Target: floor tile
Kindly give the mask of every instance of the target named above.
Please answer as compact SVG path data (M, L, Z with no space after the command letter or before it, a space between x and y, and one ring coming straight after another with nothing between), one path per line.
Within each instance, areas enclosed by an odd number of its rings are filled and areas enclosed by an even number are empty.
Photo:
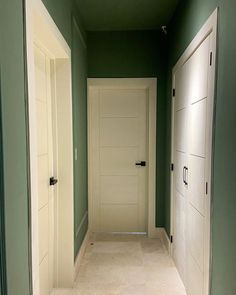
M186 295L185 289L176 268L165 247L160 239L149 239L143 235L92 234L88 243L84 257L81 264L80 270L74 285L74 289L67 289L55 290L52 295L148 295Z

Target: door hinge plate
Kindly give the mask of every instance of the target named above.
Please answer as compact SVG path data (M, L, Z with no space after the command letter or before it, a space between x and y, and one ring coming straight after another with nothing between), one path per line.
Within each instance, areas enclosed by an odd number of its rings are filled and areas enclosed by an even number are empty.
M174 171L174 163L171 163L171 171Z
M172 94L174 98L176 93L176 92L174 88L173 87L173 91Z
M170 241L172 244L173 242L173 236L171 234Z

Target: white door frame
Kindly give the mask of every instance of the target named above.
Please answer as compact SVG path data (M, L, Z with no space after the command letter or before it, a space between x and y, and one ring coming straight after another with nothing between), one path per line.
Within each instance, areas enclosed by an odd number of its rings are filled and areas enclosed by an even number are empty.
M92 181L92 176L91 157L92 153L91 144L91 103L90 90L102 87L105 88L114 89L126 87L126 89L142 89L147 90L149 94L148 99L148 156L148 211L147 230L149 237L155 237L159 235L158 231L155 224L156 220L156 124L157 102L157 78L90 78L88 80L88 205L89 225L93 223L93 215L92 217L93 208Z
M31 228L32 238L31 242L32 252L32 265L33 295L39 295L39 256L38 225L38 185L37 181L38 177L38 165L36 159L37 152L36 121L35 83L34 44L35 41L43 47L50 57L54 60L53 65L55 70L53 76L53 82L55 85L55 92L52 98L52 103L54 111L53 117L55 132L55 136L57 144L56 149L57 166L56 171L59 182L55 192L55 246L54 251L55 265L54 282L57 287L72 287L74 280L74 213L73 190L73 134L72 111L71 63L71 50L41 0L26 0L26 33L28 89L28 111L30 164L31 200Z
M206 202L206 210L207 228L204 236L205 240L205 267L207 268L204 289L204 294L208 295L210 287L211 267L211 218L212 196L212 162L213 130L214 109L215 91L215 82L217 39L217 29L218 9L216 9L209 18L184 52L172 70L172 85L175 90L175 74L182 66L194 53L205 39L211 34L210 45L210 50L213 56L209 57L209 63L212 58L212 70L209 76L208 93L208 114L207 121L206 144L206 164L205 168L206 174L206 180L208 184L208 198ZM174 210L175 212L174 203L174 177L172 172L171 177L171 228L170 233L172 237L174 233ZM171 149L171 162L174 163L174 122L175 98L173 95L172 100L172 129L171 140L172 144ZM173 255L173 244L171 244L171 255Z

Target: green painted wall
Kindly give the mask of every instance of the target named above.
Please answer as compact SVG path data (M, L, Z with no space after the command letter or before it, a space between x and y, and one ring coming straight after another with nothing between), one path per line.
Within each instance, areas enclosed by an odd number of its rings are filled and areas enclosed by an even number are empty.
M164 208L165 204L165 173L162 172L165 170L165 141L166 137L165 133L166 97L166 37L158 31L116 31L112 32L88 32L88 76L91 78L126 78L149 77L157 77L158 100L157 111L157 213L157 226L164 226L165 222Z
M29 237L28 233L29 223L29 216L28 211L29 207L28 172L27 146L26 105L26 99L27 99L25 87L26 79L24 69L24 44L23 5L24 1L12 0L0 0L0 53L1 75L2 113L3 137L3 160L5 199L6 252L8 292L9 295L26 295L30 294L29 247ZM45 0L44 2L59 28L70 46L73 44L72 53L74 59L79 45L78 36L72 34L71 16L73 11L74 15L78 15L75 5L73 1L63 0L56 1L52 0ZM83 106L76 118L75 127L81 124L85 127L84 105L86 84L85 77L87 76L86 67L79 69L73 68L73 99L74 103ZM84 208L87 203L87 196L83 185L79 187L75 187L75 201L82 193L81 204L77 201L76 205ZM83 151L81 155L85 154L87 141L84 132L76 143ZM79 168L79 161L75 165L75 183L81 172L81 168L86 173L84 167ZM86 57L84 54L78 56L77 61L74 66L76 67L83 63ZM74 88L83 75L84 76L83 82L80 82L80 87L84 81L83 88ZM76 241L76 250L80 246ZM84 233L81 231L81 240Z
M27 160L25 110L25 90L24 63L23 40L23 16L22 1L15 0L9 1L0 0L0 53L1 75L2 113L3 139L4 180L5 200L6 251L7 271L8 293L10 295L16 294L23 295L28 295L30 287L28 245L29 240L28 233L28 200L27 177Z
M236 123L236 101L235 82L236 60L235 56L236 50L236 41L235 37L236 21L235 15L236 7L236 0L187 0L180 2L170 26L169 31L169 68L171 69L187 46L215 8L219 5L219 28L218 51L218 64L217 87L216 103L215 134L213 192L213 238L212 242L213 254L212 295L231 295L236 294L236 282L235 278L236 268L236 256L235 252L236 234L236 199L235 195L236 185L236 155L235 157L236 143L235 127ZM169 212L170 194L168 189L169 185L169 172L167 173L166 227L169 232L170 216ZM170 138L170 95L171 87L169 82L168 104L168 111L167 115L168 121L168 138ZM170 164L168 156L166 167ZM170 142L168 139L168 148L170 151ZM172 77L169 71L169 81Z
M88 192L87 169L87 48L82 36L78 28L74 22L72 22L72 33L73 39L72 43L73 53L72 59L73 67L73 75L76 79L73 84L73 92L76 97L73 104L74 124L74 147L77 148L77 159L74 166L75 184L75 204L74 208L75 220L74 224L75 232L75 256L76 256L87 230L88 224L87 212L88 208L87 201Z
M74 1L62 0L58 1L50 0L43 0L54 20L70 46L72 50L72 79L73 103L74 148L77 148L77 161L74 156L74 228L75 250L75 258L77 254L84 237L86 233L88 224L86 216L87 210L87 146L87 76L87 59L86 36L79 18L79 13L75 4Z
M5 261L6 257L5 246L5 230L4 201L4 194L3 175L3 159L2 150L3 146L2 139L2 125L1 104L1 100L2 102L1 95L1 83L0 85L0 295L6 294L6 275L5 277L6 269L6 265ZM1 81L1 74L0 76L0 83Z

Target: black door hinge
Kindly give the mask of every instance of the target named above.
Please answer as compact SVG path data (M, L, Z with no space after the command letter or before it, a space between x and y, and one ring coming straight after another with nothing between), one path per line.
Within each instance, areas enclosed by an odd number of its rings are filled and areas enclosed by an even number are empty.
M212 66L213 54L213 52L210 52L210 66Z
M171 163L171 171L174 171L174 163Z
M173 236L171 234L170 241L172 244L173 242Z
M174 88L172 93L173 97L175 97L176 92Z

